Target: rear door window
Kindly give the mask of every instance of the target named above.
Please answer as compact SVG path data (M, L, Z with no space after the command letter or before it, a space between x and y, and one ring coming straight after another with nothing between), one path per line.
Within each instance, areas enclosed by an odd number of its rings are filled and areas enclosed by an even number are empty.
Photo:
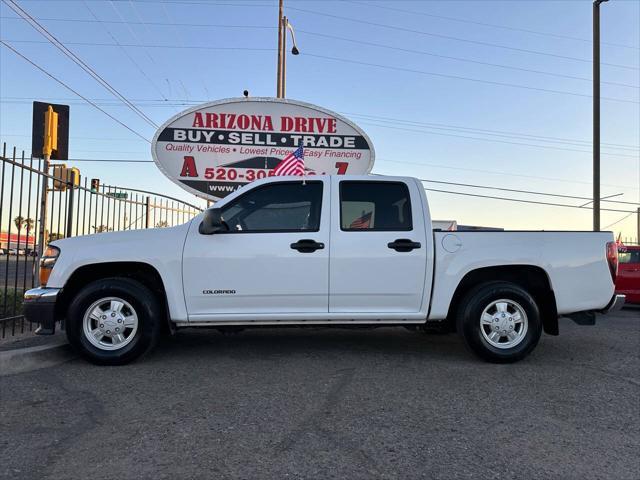
M341 229L345 231L412 231L411 205L409 192L405 183L398 182L353 181L341 181L340 188Z

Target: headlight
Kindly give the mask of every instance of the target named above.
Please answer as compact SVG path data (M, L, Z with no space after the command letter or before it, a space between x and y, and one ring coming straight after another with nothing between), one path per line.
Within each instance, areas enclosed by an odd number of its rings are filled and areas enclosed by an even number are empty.
M60 249L54 246L48 246L45 251L40 261L39 280L41 286L46 286L52 270L58 258L60 253Z

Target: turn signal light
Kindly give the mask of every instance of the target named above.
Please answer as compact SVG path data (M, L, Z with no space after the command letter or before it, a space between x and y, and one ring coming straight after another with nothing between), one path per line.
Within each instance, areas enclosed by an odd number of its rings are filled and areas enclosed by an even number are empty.
M52 246L48 246L45 251L40 261L39 277L40 285L42 286L46 286L50 276L52 270L55 264L60 253L60 249L56 247Z

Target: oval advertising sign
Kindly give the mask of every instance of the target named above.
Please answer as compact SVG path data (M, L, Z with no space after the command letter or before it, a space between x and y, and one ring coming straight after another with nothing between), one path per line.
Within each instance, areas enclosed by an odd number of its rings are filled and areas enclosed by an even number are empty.
M303 158L305 175L336 174L365 174L371 171L374 161L374 148L368 136L356 125L338 114L316 106L293 100L269 98L235 98L199 105L176 115L160 127L153 138L152 147L153 160L168 178L188 191L202 197L215 200L224 197L243 185L255 180L276 174L276 168L287 158Z

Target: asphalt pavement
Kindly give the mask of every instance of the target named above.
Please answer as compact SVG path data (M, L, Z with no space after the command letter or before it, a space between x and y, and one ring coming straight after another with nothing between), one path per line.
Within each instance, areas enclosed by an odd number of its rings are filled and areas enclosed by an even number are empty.
M162 341L155 351L134 364L121 367L96 367L78 359L57 366L0 378L0 479L281 479L285 478L412 479L640 479L640 310L626 310L618 314L599 318L596 327L578 326L562 318L560 337L544 336L534 354L512 366L483 363L467 352L457 335L423 335L396 328L364 330L318 329L250 330L229 337L212 330L186 330Z

